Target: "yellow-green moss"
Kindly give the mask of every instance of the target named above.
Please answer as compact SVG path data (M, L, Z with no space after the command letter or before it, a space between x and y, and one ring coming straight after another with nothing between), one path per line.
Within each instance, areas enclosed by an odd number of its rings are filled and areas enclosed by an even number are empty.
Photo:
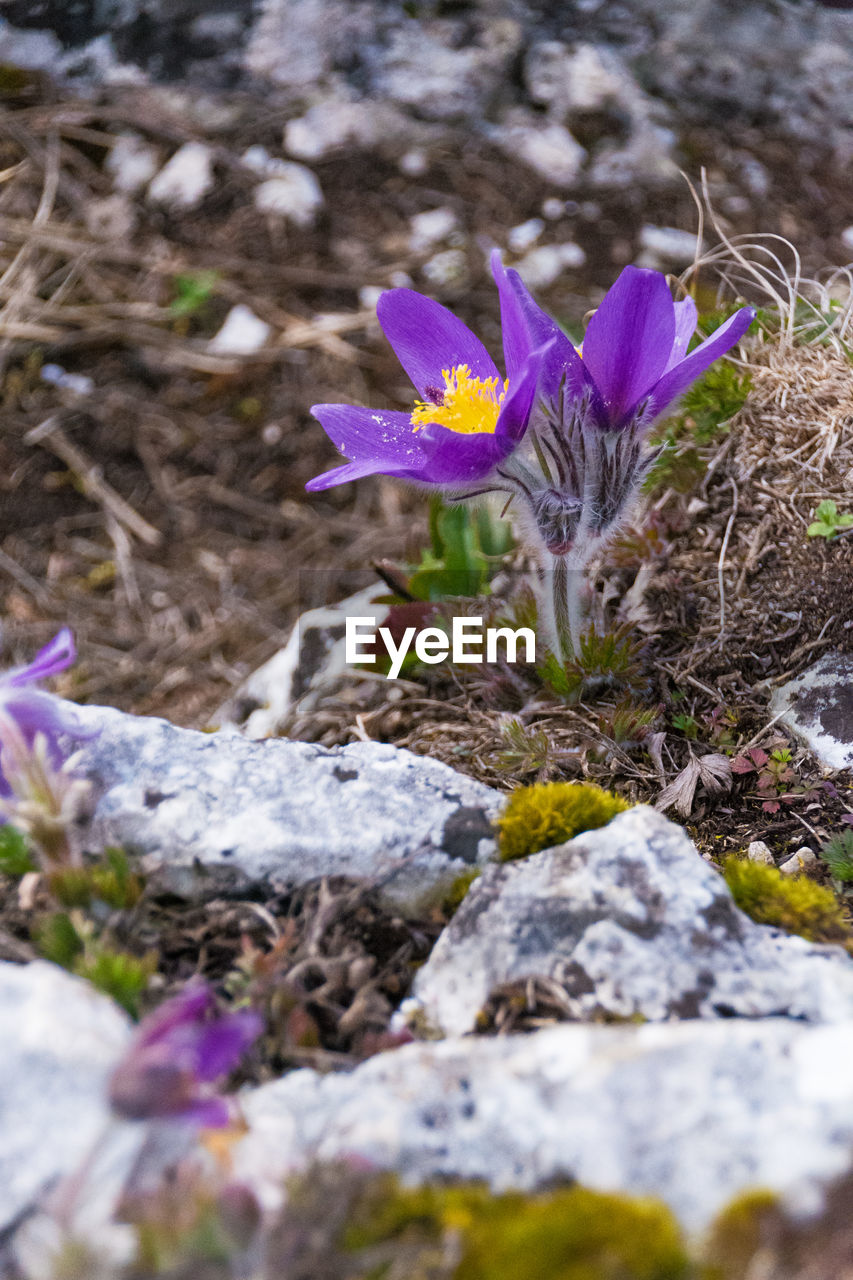
M803 876L785 877L776 868L730 856L723 865L725 880L738 907L758 923L776 926L815 942L852 943L853 934L843 915L842 907L832 891Z
M778 1194L769 1190L753 1189L741 1195L728 1204L715 1221L705 1241L702 1251L702 1280L735 1280L748 1274L751 1263L764 1244L769 1229L782 1219Z
M478 1184L405 1190L390 1176L375 1188L343 1236L347 1252L373 1251L391 1240L410 1258L409 1277L431 1274L426 1258L447 1257L447 1247L455 1236L458 1265L440 1273L456 1280L590 1280L681 1280L690 1274L681 1232L669 1210L656 1200L600 1193L577 1186L532 1196L514 1192L497 1195Z
M518 788L510 796L497 821L499 853L502 861L514 860L559 844L582 832L606 825L615 815L631 806L617 795L592 784L553 782Z
M464 899L472 883L478 878L481 873L479 869L473 868L459 875L449 887L442 902L442 912L448 919L452 917Z

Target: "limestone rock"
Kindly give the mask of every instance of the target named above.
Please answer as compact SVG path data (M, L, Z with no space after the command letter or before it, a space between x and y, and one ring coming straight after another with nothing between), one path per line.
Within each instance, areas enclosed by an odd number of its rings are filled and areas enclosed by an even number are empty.
M0 1232L36 1201L39 1195L59 1178L76 1168L107 1123L106 1082L130 1035L130 1021L115 1004L84 981L49 963L37 961L22 966L0 962L0 1185Z
M196 207L211 190L214 184L213 167L213 152L205 143L190 142L183 145L152 180L148 188L148 197L154 202L185 210Z
M458 876L485 862L495 849L489 824L501 801L500 794L439 763L387 745L369 742L329 750L308 743L279 740L251 742L233 733L207 734L175 727L163 720L129 715L109 708L83 707L80 715L102 731L82 752L80 768L96 785L95 812L83 836L91 849L118 844L144 855L143 865L180 893L192 894L205 886L262 881L292 885L331 875L367 878L396 909L418 911L447 892Z
M770 704L771 714L806 744L820 761L830 769L853 768L853 654L831 654L825 656L800 676L774 691Z
M840 948L815 945L753 922L736 908L723 878L703 861L682 829L644 805L619 814L609 825L517 862L489 867L473 885L418 974L404 1014L417 1025L423 1021L447 1034L461 1034L474 1028L478 1013L495 987L537 976L551 979L563 990L568 1017L586 1019L602 1016L645 1019L759 1017L781 1014L808 1021L853 1019L853 963Z
M414 1044L374 1057L350 1073L319 1074L304 1069L242 1096L250 1131L234 1152L234 1175L251 1183L271 1208L280 1201L282 1176L318 1159L360 1158L381 1169L394 1170L408 1183L447 1178L484 1180L494 1188L531 1190L567 1178L598 1190L661 1197L689 1231L701 1231L732 1198L757 1187L790 1197L800 1213L820 1209L823 1183L850 1170L853 1145L853 1076L843 1068L853 1053L853 1023L821 1027L774 1019L759 1023L726 1020L631 1027L559 1026L527 1035Z

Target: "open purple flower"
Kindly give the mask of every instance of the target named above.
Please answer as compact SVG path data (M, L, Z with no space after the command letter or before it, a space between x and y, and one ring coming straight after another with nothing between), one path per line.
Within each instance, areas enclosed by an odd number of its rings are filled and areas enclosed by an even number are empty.
M95 736L97 731L83 726L73 704L32 686L38 681L57 674L73 663L77 655L71 630L65 626L28 664L0 674L0 796L10 796L11 789L3 771L4 737L9 737L8 729L15 740L15 748L21 742L31 751L38 735L44 737L50 762L58 767L64 757L59 744L63 737L86 739ZM11 738L6 746L13 749Z
M318 404L311 409L335 445L351 461L308 482L307 490L317 491L374 473L392 475L411 482L440 487L460 495L479 487L515 448L525 432L539 377L541 353L525 339L523 354L513 347L514 334L503 345L508 378L503 379L487 350L465 324L437 302L406 288L384 292L377 305L379 323L420 395L410 413L337 404Z
M230 1121L227 1100L216 1095L215 1083L232 1069L263 1028L262 1018L249 1009L218 1017L212 993L204 983L194 983L145 1018L110 1081L110 1101L114 1110L124 1118L141 1120L167 1118L189 1120L207 1127L222 1127Z

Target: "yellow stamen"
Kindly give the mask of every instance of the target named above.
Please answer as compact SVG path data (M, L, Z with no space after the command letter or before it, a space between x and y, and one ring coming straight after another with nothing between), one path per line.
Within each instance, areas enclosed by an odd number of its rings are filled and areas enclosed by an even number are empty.
M437 423L461 434L494 433L500 410L508 385L508 380L504 381L503 390L498 391L499 378L480 379L472 376L469 367L463 364L441 372L445 385L441 404L428 401L417 401L410 417L415 430L427 423Z

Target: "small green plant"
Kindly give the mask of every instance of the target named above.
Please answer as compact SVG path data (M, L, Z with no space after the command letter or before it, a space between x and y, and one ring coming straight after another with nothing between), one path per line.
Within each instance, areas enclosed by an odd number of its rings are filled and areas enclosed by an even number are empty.
M641 681L640 642L624 626L601 635L589 630L581 638L579 653L563 664L549 651L544 660L536 669L543 682L555 694L569 703L576 703L587 693L596 692L603 688L618 687L637 688Z
M723 869L725 880L738 907L759 924L773 925L814 942L850 944L853 940L850 927L844 918L842 908L832 891L803 876L789 877L772 867L733 856L726 859Z
M502 559L513 546L512 532L508 523L499 519L488 504L447 506L437 495L431 499L429 519L430 546L421 552L421 562L404 584L410 598L423 601L436 601L452 596L476 596L485 592Z
M699 724L691 713L679 712L671 717L671 724L673 728L682 732L687 739L694 740L698 737Z
M822 537L828 541L832 539L839 530L853 526L853 514L847 513L839 514L835 500L825 499L814 510L815 521L807 527L807 537Z
M138 1017L140 1000L156 967L156 954L150 953L143 958L115 949L104 939L97 936L94 925L77 909L49 913L32 928L32 940L41 956L87 980L98 989L111 997L133 1017Z
M219 273L214 270L200 270L177 275L173 282L173 297L169 305L169 310L174 319L181 320L192 318L204 310L214 295L219 281Z
M723 362L712 366L700 381L694 384L683 397L678 415L666 421L652 442L663 446L663 451L648 474L644 487L645 492L658 492L666 486L680 492L688 492L705 471L708 462L701 451L727 430L729 423L745 402L751 385L749 376L739 373L734 365ZM702 323L712 328L718 317L705 316Z
M835 879L845 884L853 883L853 829L849 829L831 838L818 851L819 855L826 863Z
M0 873L16 879L35 869L35 865L30 854L28 842L25 835L8 821L0 827Z
M762 810L770 815L779 811L782 804L789 805L799 799L816 799L818 794L815 789L801 782L796 771L792 766L792 751L787 748L776 748L769 754L757 746L732 759L731 768L733 773L743 775L753 775L756 781L757 795L762 801Z
M544 730L526 726L518 718L512 717L500 725L500 735L505 745L503 749L496 754L495 761L497 767L508 772L525 773L538 772L547 766L551 758L553 750L550 739Z
M583 783L551 782L518 788L512 793L497 820L499 855L502 861L514 860L562 843L583 831L595 829L605 825L618 813L631 808L630 804L617 795L592 784Z

